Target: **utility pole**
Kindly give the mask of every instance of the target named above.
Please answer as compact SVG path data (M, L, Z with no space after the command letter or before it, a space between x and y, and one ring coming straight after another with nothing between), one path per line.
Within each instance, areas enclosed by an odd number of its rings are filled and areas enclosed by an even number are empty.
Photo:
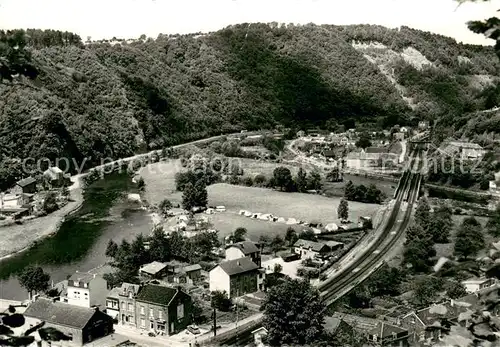
M214 308L213 311L213 322L214 326L213 324L214 332L214 338L216 335L216 331L217 327L216 322L216 308Z
M238 302L236 299L236 340L235 344L237 345L238 339L238 325L239 317L238 312L239 314L238 309ZM239 296L239 289L237 289L237 299Z

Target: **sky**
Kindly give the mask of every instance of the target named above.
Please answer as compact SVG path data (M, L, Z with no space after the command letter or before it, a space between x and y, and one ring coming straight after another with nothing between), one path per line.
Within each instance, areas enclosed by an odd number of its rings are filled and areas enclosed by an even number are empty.
M500 0L493 0L488 2L466 3L457 7L457 2L450 0L84 0L0 0L0 29L29 28L52 29L72 31L79 34L85 41L89 35L93 40L116 37L123 38L136 38L143 34L155 38L159 33L168 34L216 31L228 25L249 22L271 22L305 24L309 23L324 24L377 24L389 27L397 27L404 25L453 37L458 41L477 44L490 44L494 42L469 31L465 23L470 20L485 19L495 15L500 6Z

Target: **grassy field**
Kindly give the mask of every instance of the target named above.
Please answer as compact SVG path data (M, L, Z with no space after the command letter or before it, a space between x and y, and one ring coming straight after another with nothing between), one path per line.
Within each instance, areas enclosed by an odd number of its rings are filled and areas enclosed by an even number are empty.
M248 229L250 238L257 240L259 236L265 234L271 236L278 234L284 235L285 231L288 227L286 224L257 220L238 215L239 210L247 210L252 212L269 213L286 219L291 218L308 221L319 221L325 224L332 222L339 222L337 216L337 209L340 199L308 194L294 193L287 193L261 188L238 186L226 184L215 184L208 187L209 205L223 205L227 208L226 212L210 216L214 225L220 232L221 237L232 233L237 227L244 227ZM145 168L141 169L140 174L144 179L146 184L145 198L151 203L155 204L166 198L176 204L182 202L182 192L175 192L175 173L179 171L181 167L179 161L173 160L165 162L152 164ZM262 174L271 175L277 164L247 159L241 159L246 175ZM350 220L357 221L359 216L372 216L380 206L378 205L349 202L350 212ZM297 171L296 167L289 166L293 173ZM299 232L301 227L297 226Z
M244 170L244 175L253 177L258 174L262 174L268 177L271 177L275 168L282 166L289 168L293 176L297 173L299 167L286 164L279 164L271 162L262 161L251 159L241 158L236 159L240 162Z

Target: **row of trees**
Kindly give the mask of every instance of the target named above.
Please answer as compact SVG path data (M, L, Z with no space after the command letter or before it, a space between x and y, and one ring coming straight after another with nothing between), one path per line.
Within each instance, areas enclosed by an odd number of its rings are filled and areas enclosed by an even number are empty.
M380 204L386 198L384 193L373 184L371 184L367 187L363 184L355 186L352 181L348 181L344 188L344 196L347 200L368 203L375 203Z
M210 258L213 248L219 247L220 243L217 232L201 231L191 238L184 237L179 232L173 232L166 236L162 228L155 228L151 237L146 239L140 233L131 243L124 239L119 245L112 240L109 241L106 251L106 256L112 259L110 264L117 270L113 273L104 275L107 281L112 286L128 281L136 284L138 271L141 265L154 261L164 262L174 259L179 259L193 263L205 258ZM147 241L149 243L148 247L144 246Z
M293 178L290 170L286 167L277 167L273 172L273 177L270 185L277 187L282 191L291 192L305 192L309 190L314 190L318 191L322 189L322 184L321 175L316 171L312 171L308 175L306 171L301 168L299 169L295 178Z

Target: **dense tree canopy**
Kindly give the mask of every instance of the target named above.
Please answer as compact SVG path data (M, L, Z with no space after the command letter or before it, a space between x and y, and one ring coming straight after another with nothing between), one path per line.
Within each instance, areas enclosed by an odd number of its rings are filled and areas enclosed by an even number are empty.
M89 167L108 157L116 158L128 156L140 150L166 147L184 141L247 129L270 128L280 124L296 128L319 126L350 128L361 122L385 126L400 124L424 117L440 117L456 127L462 127L468 121L452 122L459 114L490 108L495 99L496 79L492 77L487 90L475 85L476 76L496 76L499 66L493 48L459 44L450 38L404 27L399 30L367 25L340 26L326 25L280 25L272 24L234 25L207 35L160 35L156 40L140 40L113 45L105 42L83 45L77 34L50 30L36 30L0 32L1 101L0 122L1 133L0 188L7 188L24 175L20 160L29 157L36 159L45 157L53 161L59 157L73 158L70 169L75 171L77 166ZM411 109L395 87L377 67L352 46L352 42L380 42L398 53L409 47L415 48L434 64L420 71L403 61L394 62L395 78L420 106L415 110ZM264 144L276 154L283 148L283 141L268 139ZM22 75L37 79L33 83Z
M318 292L306 281L285 279L282 283L270 289L263 305L264 317L264 326L268 331L268 341L271 346L281 346L286 344L299 345L303 345L315 342L323 335L324 313L324 307Z

